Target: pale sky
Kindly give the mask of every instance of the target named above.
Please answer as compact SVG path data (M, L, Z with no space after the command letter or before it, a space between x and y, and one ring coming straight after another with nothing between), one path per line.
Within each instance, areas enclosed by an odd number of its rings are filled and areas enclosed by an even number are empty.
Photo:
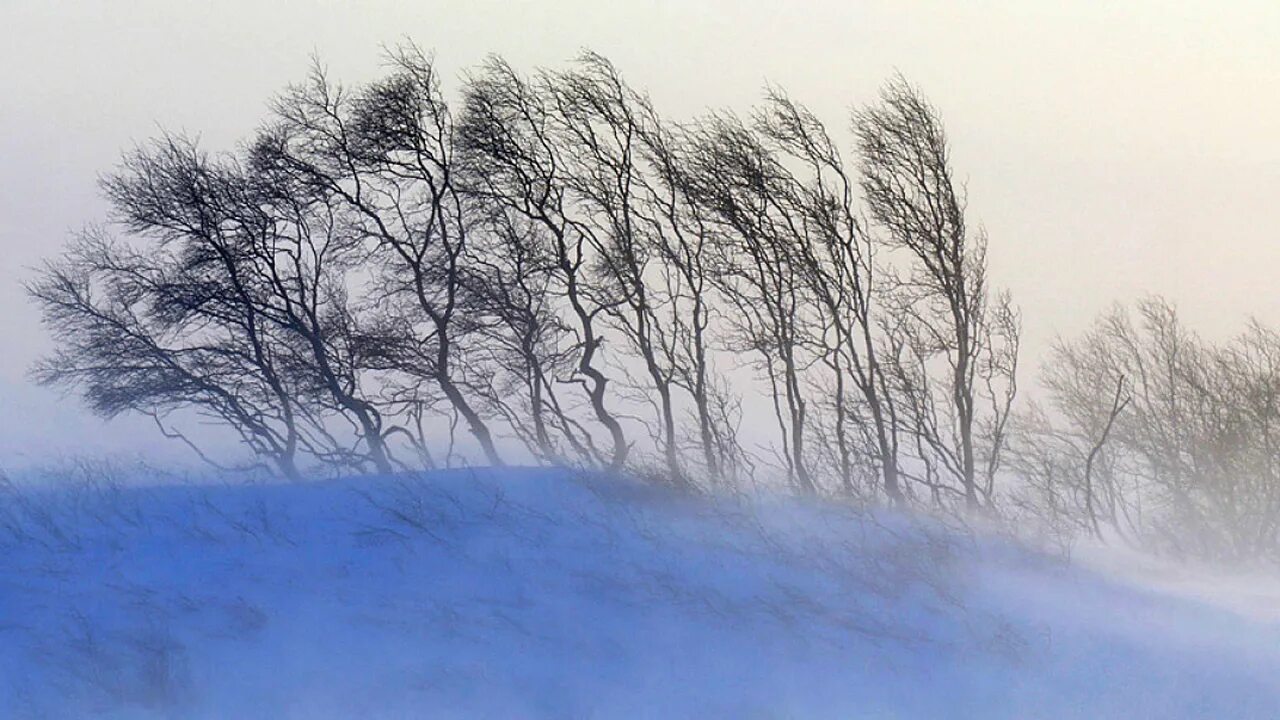
M878 85L899 69L938 105L950 133L958 174L968 181L971 215L989 231L992 283L1010 289L1025 315L1025 367L1031 371L1054 333L1074 334L1109 303L1156 292L1175 299L1192 325L1212 336L1234 332L1250 314L1280 327L1280 4L1274 0L1098 2L1001 2L637 0L629 1L223 0L215 3L0 0L0 467L49 453L146 450L157 445L148 426L119 422L105 426L84 417L76 403L27 386L25 371L48 344L19 285L42 259L56 254L75 229L106 219L95 181L131 146L166 128L200 134L209 150L230 149L262 120L271 94L305 74L311 53L319 54L336 78L357 83L378 72L381 45L408 38L435 52L440 67L453 77L495 52L522 68L563 63L584 47L604 53L669 116L681 120L715 107L747 111L766 81L783 86L844 135L849 107L873 100Z

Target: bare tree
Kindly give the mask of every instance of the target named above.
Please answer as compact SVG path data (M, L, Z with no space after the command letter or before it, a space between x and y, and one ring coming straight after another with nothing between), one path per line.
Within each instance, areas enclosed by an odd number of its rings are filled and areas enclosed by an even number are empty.
M792 226L805 229L795 239L796 265L820 311L821 357L834 377L835 431L842 482L852 491L852 458L866 444L879 469L884 493L894 503L904 500L899 480L898 446L893 399L888 392L878 356L877 326L874 307L876 275L873 240L858 218L853 181L846 170L844 162L822 123L805 107L794 102L780 90L771 89L756 119L759 130L789 162L781 167L798 165L806 176L795 176L791 212L799 218ZM870 436L867 443L853 437L862 428Z
M1104 538L1103 524L1122 537L1134 529L1127 517L1131 498L1119 477L1121 453L1109 445L1121 416L1133 400L1126 378L1108 367L1102 375L1114 377L1114 390L1106 399L1095 395L1085 404L1064 402L1065 395L1055 394L1054 417L1035 405L1022 419L1009 455L1023 487L1013 490L1015 501L1052 526L1062 528L1070 526L1099 538ZM1063 382L1071 372L1089 372L1088 368L1068 363L1046 370L1046 385L1065 392ZM1104 383L1112 377L1097 377L1095 381Z
M1082 501L1045 509L1079 518L1096 534L1100 521L1146 545L1207 558L1250 559L1277 552L1280 487L1275 427L1280 414L1280 337L1254 322L1242 335L1222 344L1210 344L1186 328L1170 304L1155 297L1138 303L1137 319L1119 306L1100 318L1089 331L1073 341L1058 341L1043 372L1056 415L1045 422L1053 433L1073 440L1075 462L1082 470L1059 477L1058 488L1077 488ZM1097 392L1108 384L1116 388L1113 394Z
M382 439L382 417L362 391L360 356L352 341L352 320L347 301L346 274L353 265L353 246L325 198L308 194L269 175L250 157L248 169L232 156L214 162L201 154L193 144L164 139L152 151L140 151L129 158L122 171L105 179L106 192L130 233L176 244L179 256L199 262L210 274L221 273L255 314L255 321L273 327L277 368L295 378L295 387L313 404L301 403L309 411L318 403L320 412L349 420L365 450L345 449L331 439L328 459L357 464L366 459L380 472L392 470ZM326 432L325 423L315 422L317 432Z
M34 368L37 381L78 389L93 409L108 418L130 410L153 416L166 434L183 440L200 452L193 441L162 422L170 413L187 409L226 422L257 455L266 459L288 478L299 478L299 451L327 452L322 420L296 402L303 393L279 345L280 328L263 316L265 292L261 278L247 271L247 253L239 241L223 232L225 225L217 195L227 179L203 161L191 143L170 136L127 159L125 174L106 180L108 191L127 229L157 242L143 251L93 233L83 236L61 261L50 263L27 289L43 310L45 323L57 342L55 351Z
M734 426L728 417L737 401L722 380L714 364L715 336L713 324L721 298L715 294L715 285L710 276L715 263L713 223L705 209L697 202L696 143L686 128L674 127L660 119L647 97L638 102L638 138L648 172L640 173L634 182L643 187L643 202L632 206L641 226L648 234L658 261L654 263L660 286L667 300L665 318L668 330L664 345L673 373L672 382L684 390L693 404L693 417L704 470L713 484L733 478L743 463Z
M704 226L712 241L713 263L707 270L730 307L726 314L732 348L753 354L770 387L784 463L791 481L807 492L817 490L806 449L811 417L802 373L811 360L805 340L811 336L806 324L812 321L811 306L793 248L800 230L790 201L797 193L794 182L758 134L732 115L722 114L707 119L694 130L690 190L708 220Z
M349 233L342 207L334 203L334 197L281 175L263 154L261 142L251 155L247 171L240 173L236 186L245 189L234 205L227 203L237 231L243 233L252 271L261 276L265 288L263 316L281 328L281 348L292 361L290 372L299 379L309 402L350 421L373 467L381 473L393 470L385 438L388 428L381 411L366 386L370 363L349 297L350 278L362 258L358 237ZM345 462L349 459L335 456L336 461Z
M167 322L167 339L182 344L199 342L209 331L233 323L245 326L243 351L250 353L276 398L286 431L282 449L268 451L272 456L292 456L304 441L297 418L307 417L308 451L323 459L357 467L367 461L380 472L392 470L383 438L383 418L362 388L364 364L348 299L347 276L358 259L339 212L325 196L279 176L261 163L258 151L250 154L247 167L231 156L213 162L187 140L165 138L129 156L120 172L108 177L103 185L122 225L135 237L173 250L169 278L154 277L149 285L136 284L134 301L165 309L172 315L152 314ZM141 264L103 246L81 271L102 275L111 259L132 263L129 271L141 283ZM328 420L348 419L363 449L348 446L336 438Z
M544 74L542 79L552 108L556 134L568 163L564 180L577 202L581 222L594 249L597 284L617 288L621 302L605 306L611 326L641 363L645 380L639 385L640 395L652 398L658 423L654 439L663 457L667 476L674 481L687 479L679 451L676 423L677 351L668 312L675 302L657 267L666 259L658 248L658 239L666 229L663 215L649 211L655 189L645 150L645 135L661 132L647 99L630 89L606 58L587 52L566 72Z
M978 506L980 495L990 500L1016 386L1016 364L1019 330L1017 316L1005 294L991 298L986 284L986 235L968 231L963 194L954 182L946 137L936 112L913 86L898 78L883 88L879 103L855 114L854 122L861 158L861 186L869 212L892 246L905 252L910 261L909 272L896 284L895 371L908 430L915 438L926 485L938 486L930 477L940 469L957 480L967 505ZM931 375L936 364L946 371L944 397L936 397ZM985 433L983 448L978 448L979 433Z
M398 329L396 333L374 341L387 367L433 383L465 422L491 464L503 463L489 427L468 398L465 367L458 344L473 328L456 312L472 219L467 196L459 189L454 157L457 150L453 117L440 93L438 77L428 57L410 45L390 54L391 74L353 94L329 82L317 68L307 83L292 88L276 102L277 123L261 137L255 149L258 167L321 194L332 204L346 234L371 245L379 264L378 279L385 291L375 300L385 314L379 325Z
M595 466L603 460L590 435L573 416L561 398L561 386L555 379L572 371L573 358L568 328L560 321L554 289L554 257L544 230L520 214L499 210L488 221L489 230L470 265L465 285L471 311L484 318L481 333L485 365L494 371L481 391L491 407L506 420L520 439L538 458L555 463L577 462Z
M603 286L592 278L592 263L599 261L598 251L605 241L593 224L585 222L580 208L581 201L569 177L570 161L560 134L566 132L553 104L555 96L545 77L536 85L529 83L502 60L494 58L468 81L465 91L465 112L458 131L466 151L470 188L479 196L538 224L549 235L555 291L564 298L575 338L576 363L571 381L582 385L595 418L607 431L612 442L607 465L615 471L624 467L631 447L618 416L610 407L609 380L600 358L605 340L601 317L624 303L626 288Z

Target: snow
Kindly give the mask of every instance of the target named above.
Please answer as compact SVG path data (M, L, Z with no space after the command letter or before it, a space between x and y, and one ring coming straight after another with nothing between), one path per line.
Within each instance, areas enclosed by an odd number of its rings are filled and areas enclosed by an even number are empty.
M1244 611L1184 582L1156 583L1127 563L1064 562L997 537L956 532L937 521L775 496L699 498L622 479L557 470L454 471L304 484L113 482L11 485L0 497L0 717L215 718L828 718L1280 718L1280 625L1275 614Z

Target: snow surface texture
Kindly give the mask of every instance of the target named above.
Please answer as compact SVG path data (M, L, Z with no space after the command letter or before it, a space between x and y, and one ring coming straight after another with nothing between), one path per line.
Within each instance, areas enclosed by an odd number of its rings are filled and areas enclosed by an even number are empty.
M463 471L294 485L9 487L0 497L0 717L223 718L1280 718L1280 624L1069 565L996 539L977 540L923 521L786 498L701 500L623 480L551 470Z

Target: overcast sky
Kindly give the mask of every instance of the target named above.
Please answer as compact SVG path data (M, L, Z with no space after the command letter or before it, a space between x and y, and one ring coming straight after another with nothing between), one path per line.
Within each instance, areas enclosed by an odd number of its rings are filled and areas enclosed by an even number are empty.
M165 128L199 133L208 149L230 149L260 121L270 95L305 73L311 54L319 54L336 78L357 83L379 71L380 46L406 37L435 52L440 66L453 77L495 52L523 68L559 64L587 47L607 55L672 118L687 118L710 108L748 109L765 82L780 84L834 126L844 129L850 106L872 100L877 87L896 69L918 84L940 109L950 132L958 174L968 181L971 214L989 230L993 282L1011 290L1024 312L1029 368L1055 333L1077 333L1103 306L1153 292L1175 299L1191 323L1210 335L1233 333L1250 314L1280 326L1280 5L1276 0L1100 2L987 2L678 0L505 2L424 0L339 2L269 0L69 2L0 0L0 466L55 452L148 449L152 435L136 423L100 424L85 417L75 404L28 387L24 371L48 344L19 285L42 259L55 255L74 231L106 217L95 181L126 149Z

